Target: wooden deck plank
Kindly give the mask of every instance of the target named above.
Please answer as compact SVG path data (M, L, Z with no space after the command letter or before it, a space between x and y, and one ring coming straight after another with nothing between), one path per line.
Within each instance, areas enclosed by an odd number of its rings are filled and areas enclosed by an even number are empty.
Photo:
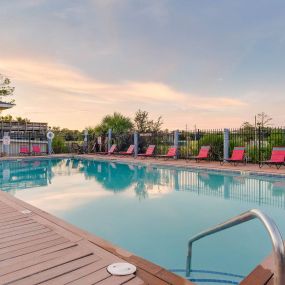
M105 279L93 284L100 285L119 285L124 284L128 281L133 279L134 277L135 279L135 275L129 274L131 275L123 276L111 276Z
M57 277L67 273L73 271L86 265L90 264L98 259L99 258L93 255L90 255L84 258L79 258L66 263L59 266L53 267L47 270L43 271L39 273L36 273L30 276L11 283L11 284L16 285L31 285L38 284L43 282Z
M109 261L104 260L101 259L97 261L81 268L77 269L73 271L51 280L42 283L41 285L59 285L70 284L70 282L74 281L91 274L100 270L104 267L104 271L106 271L105 266L109 265ZM94 279L91 281L94 282Z
M11 266L19 262L27 262L27 260L33 259L37 257L37 256L41 256L47 254L59 251L63 249L72 248L76 246L77 245L72 242L68 242L70 241L63 243L50 247L34 252L19 256L12 258L14 259L9 259L2 261L0 261L0 268L6 266Z
M41 229L20 234L12 236L9 236L5 238L0 239L0 244L1 244L8 241L16 240L21 239L27 237L33 236L34 235L38 235L38 234L50 232L51 230L47 228L42 228L44 229Z
M68 283L68 285L83 285L81 284L88 285L92 285L97 283L101 281L106 279L106 278L110 277L110 275L105 268L104 268L100 270L87 275L83 277L73 281L73 282Z
M18 232L26 229L36 228L39 227L43 228L43 225L38 224L40 223L32 222L34 223L24 224L20 225L22 226L12 227L5 228L3 229L2 227L0 237L4 234L12 232L13 234L13 235Z
M42 249L43 249L47 248L69 241L65 238L60 237L56 239L48 242L47 242L36 245L31 246L18 250L10 252L3 254L0 255L0 261L1 261L23 255L31 253L38 251Z
M56 234L52 231L48 231L50 232L46 232L35 235L29 236L27 237L14 240L10 240L6 242L1 242L0 245L0 249L7 247L11 247L10 246L19 244L39 239L50 236Z
M24 218L22 219L14 221L11 221L11 223L7 223L0 225L0 231L1 231L7 228L15 228L25 225L36 223L35 221L30 219Z
M61 238L58 234L52 232L50 232L54 234L47 236L46 236L42 238L34 240L30 240L24 243L20 243L16 245L15 244L8 247L7 247L0 249L0 256L5 253L11 252L14 251L28 247L34 246L39 244L44 243Z
M31 276L32 275L34 276L40 274L44 271L75 260L92 255L93 256L92 261L98 260L99 258L94 255L89 251L85 249L78 247L68 254L57 258L33 265L23 269L12 272L1 277L0 278L0 284L3 283L7 283L21 279L27 278L27 276ZM47 275L51 276L51 272L43 274Z
M12 264L0 267L0 276L23 269L24 269L31 266L42 263L46 261L54 259L68 254L74 251L74 247L78 247L75 243L74 246L53 252L41 255L36 256L28 259L23 262L24 261L15 262Z

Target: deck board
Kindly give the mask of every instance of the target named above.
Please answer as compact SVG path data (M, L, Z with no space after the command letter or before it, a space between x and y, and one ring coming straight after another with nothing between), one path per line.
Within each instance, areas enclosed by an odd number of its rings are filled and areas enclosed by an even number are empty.
M73 226L43 211L13 197L9 194L0 191L0 285L4 284L19 285L31 285L35 284L52 285L74 284L86 285L90 284L107 285L119 285L123 284L132 285L144 285L194 284L178 276L170 273L171 277L169 283L163 274L160 278L158 273L166 271L164 269L118 248L99 238ZM113 276L108 273L106 267L113 262L124 262L122 261L133 262L138 268L137 273L124 276ZM29 211L22 212L24 209Z

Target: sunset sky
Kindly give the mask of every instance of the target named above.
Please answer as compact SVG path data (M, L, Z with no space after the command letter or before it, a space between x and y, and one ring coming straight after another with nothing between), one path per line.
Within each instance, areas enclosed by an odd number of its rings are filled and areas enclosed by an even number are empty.
M0 72L11 78L15 90L16 108L2 113L31 118L31 120L47 122L53 126L67 127L73 129L96 125L104 115L116 111L132 117L137 109L147 110L154 118L162 115L165 128L193 128L195 124L200 128L238 127L244 120L253 122L255 114L264 111L272 116L274 125L284 125L285 113L285 0L87 0L83 1L67 0L0 0Z

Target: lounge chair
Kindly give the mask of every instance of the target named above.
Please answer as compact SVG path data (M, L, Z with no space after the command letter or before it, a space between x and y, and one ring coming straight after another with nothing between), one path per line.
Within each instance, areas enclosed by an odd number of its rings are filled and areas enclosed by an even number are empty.
M245 154L245 147L234 147L231 158L222 160L220 163L222 165L226 162L233 163L231 164L236 165L240 162L241 163L246 163Z
M38 145L33 145L32 148L32 154L34 155L38 155L45 154L45 152L42 152L40 146Z
M201 146L200 150L198 155L196 156L191 157L191 158L196 160L196 162L198 162L202 160L206 160L210 158L209 157L211 147L209 146Z
M29 155L30 154L29 147L27 146L20 146L20 149L19 154L22 155Z
M168 150L167 154L163 155L158 155L155 157L159 158L163 158L167 159L171 158L175 158L177 154L177 147L170 147Z
M110 155L115 154L115 153L117 150L117 145L115 144L113 144L107 152L96 152L96 154L105 155Z
M115 154L122 155L133 155L134 153L135 146L134 145L130 145L128 149L126 150L128 151L123 152L119 152Z
M149 145L145 153L143 154L138 154L138 157L150 157L154 156L155 146L156 145Z
M278 170L283 164L284 166L285 162L285 147L273 147L271 157L269 160L263 161L262 161L259 163L259 167L262 168L265 164L269 166L275 165Z

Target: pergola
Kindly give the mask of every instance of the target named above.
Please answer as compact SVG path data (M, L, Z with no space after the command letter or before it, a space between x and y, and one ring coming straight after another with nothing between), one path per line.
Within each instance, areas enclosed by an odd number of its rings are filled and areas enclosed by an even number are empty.
M12 108L12 107L16 105L14 104L1 101L0 102L0 111L1 111Z

